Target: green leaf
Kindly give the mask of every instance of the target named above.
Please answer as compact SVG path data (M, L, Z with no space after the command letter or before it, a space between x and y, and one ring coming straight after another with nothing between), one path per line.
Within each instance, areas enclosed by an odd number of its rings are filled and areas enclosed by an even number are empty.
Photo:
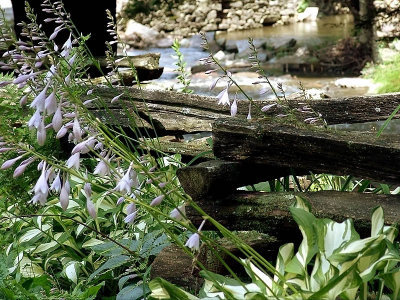
M32 240L36 240L42 236L43 234L43 232L41 231L46 231L51 228L51 225L47 224L45 224L42 226L42 230L36 229L33 229L29 230L19 238L19 243L22 243L27 242Z
M375 208L372 215L371 222L371 237L374 237L382 233L383 232L384 224L384 216L383 209L380 205L379 207Z
M151 291L151 295L147 298L152 299L169 299L173 300L177 299L182 300L196 300L200 299L190 294L168 282L161 278L156 278L149 282L149 287Z
M116 300L134 300L146 298L143 296L147 295L150 291L149 287L146 285L142 284L140 285L130 285L122 289L117 295Z
M126 263L130 259L129 256L123 255L117 255L119 256L112 257L108 260L101 266L90 275L88 279L89 283L95 277L102 272L107 270L111 270L115 268L119 267Z

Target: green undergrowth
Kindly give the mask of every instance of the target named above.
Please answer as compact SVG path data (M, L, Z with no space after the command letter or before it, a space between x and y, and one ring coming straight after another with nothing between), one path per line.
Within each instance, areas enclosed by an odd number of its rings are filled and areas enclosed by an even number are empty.
M373 79L375 83L379 84L377 91L379 93L383 93L400 92L400 54L398 54L391 59L383 62L379 64L371 65L367 65L363 72L365 77Z

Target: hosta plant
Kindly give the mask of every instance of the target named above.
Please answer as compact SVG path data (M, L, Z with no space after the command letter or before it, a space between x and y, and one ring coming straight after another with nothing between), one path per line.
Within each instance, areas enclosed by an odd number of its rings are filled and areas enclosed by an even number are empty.
M400 299L400 254L398 244L395 240L399 230L394 226L385 226L383 210L380 206L373 211L371 222L371 237L361 238L354 228L352 220L348 219L341 223L328 219L317 219L310 211L309 206L303 198L297 197L296 204L290 209L293 217L300 229L303 239L296 253L294 243L289 243L280 247L276 263L276 269L279 274L273 276L260 270L255 262L250 258L243 260L247 273L251 279L251 283L245 283L235 279L214 274L212 281L208 274L201 272L205 279L205 283L198 297L189 294L167 282L159 278L154 280L150 284L152 299L282 299L327 299L360 299Z

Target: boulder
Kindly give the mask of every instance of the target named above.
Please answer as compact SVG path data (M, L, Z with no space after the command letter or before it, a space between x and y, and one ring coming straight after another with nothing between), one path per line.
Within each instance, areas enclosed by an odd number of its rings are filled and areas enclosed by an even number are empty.
M131 41L137 42L138 40L143 44L149 46L149 45L153 45L155 41L157 41L160 35L158 31L154 29L136 22L133 20L129 20L126 26L126 29L124 33L125 40L129 43Z

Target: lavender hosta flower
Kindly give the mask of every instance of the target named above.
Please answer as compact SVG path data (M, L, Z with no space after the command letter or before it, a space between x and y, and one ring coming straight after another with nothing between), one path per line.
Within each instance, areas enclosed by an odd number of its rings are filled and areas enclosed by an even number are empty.
M69 66L72 66L74 63L76 59L77 55L76 52L68 61Z
M69 202L69 193L68 189L65 184L64 184L62 188L61 187L60 195L59 199L60 203L61 206L64 211L68 208Z
M18 157L11 159L8 160L4 162L0 168L1 170L5 170L11 167L19 160L24 156L18 156Z
M158 184L159 188L164 188L167 184L167 182L162 182Z
M111 101L111 103L113 103L117 101L118 99L119 101L119 98L125 93L121 93L121 94L114 97Z
M59 193L61 189L62 185L60 175L60 173L58 173L56 177L53 181L50 187L50 190L56 193Z
M26 169L34 160L35 159L30 158L24 161L15 169L13 174L13 178L16 178L22 175Z
M218 104L227 105L225 104L230 105L229 95L228 92L228 88L225 89L221 92L220 93L217 97L219 99Z
M219 77L215 79L212 83L210 87L210 90L213 90L216 86L218 82L222 77Z
M200 237L199 233L202 229L205 223L205 221L204 219L198 229L198 230L199 231L191 235L185 244L185 246L186 246L193 250L198 251L200 248Z
M37 129L37 141L40 146L43 146L45 144L46 138L46 131L44 123L44 118L41 118L41 120Z
M88 182L87 181L84 185L84 191L87 198L90 198L92 195L92 188L90 183Z
M152 200L152 203L151 201L150 206L158 206L160 203L161 205L161 203L165 197L165 195L160 195L158 196Z
M48 192L49 190L47 180L46 163L43 163L42 171L41 175L35 185L33 190L35 194L31 201L34 203L38 203L39 201L43 206L47 200Z
M66 85L69 85L71 81L71 74L69 74L65 77L65 81Z
M125 200L125 198L124 197L120 197L117 201L117 205L118 205L122 204Z
M25 82L38 74L40 72L33 72L29 74L20 75L15 79L13 80L13 84L17 84L15 85Z
M46 95L49 84L49 82L44 89L37 95L30 105L31 108L35 108L41 112L43 112L45 109L45 105Z
M108 175L110 172L109 163L109 159L108 154L104 159L100 160L100 161L97 165L93 173L94 175L98 175L102 177Z
M131 193L131 190L133 186L138 187L137 175L135 171L131 169L133 168L130 166L125 174L118 183L114 190L122 193L129 194Z
M262 112L266 112L270 110L272 108L278 104L276 103L271 103L273 104L269 104L262 107L261 110Z
M185 246L186 246L191 249L197 251L199 251L200 247L200 235L197 233L195 233L191 235L185 244Z
M80 163L80 154L79 152L74 154L66 161L67 168L75 168L77 170L79 169Z
M70 33L69 37L64 44L63 43L62 49L71 49L72 47L72 34Z
M0 83L0 87L4 87L12 83L12 81L1 81Z
M96 209L94 204L91 200L89 196L87 199L87 209L90 216L94 219L96 219L97 215Z
M95 145L96 141L94 138L95 137L91 137L86 140L76 145L73 149L71 153L73 154L78 153L85 154L89 152L94 148L94 143Z
M252 116L251 118L251 102L249 105L249 110L247 118L247 120L251 120Z
M75 117L73 125L73 135L75 140L79 142L82 138L82 133L79 121L77 117Z
M8 147L2 147L4 148L0 148L0 153L4 153L10 151L10 150L14 150L14 148Z
M45 100L45 109L47 113L47 115L51 116L52 115L56 112L58 107L55 94L55 91L53 91Z
M93 93L93 89L89 89L91 90L88 90L86 94L89 95L91 95Z
M124 222L128 224L132 224L134 221L136 217L137 213L137 211L134 212L130 214L125 217Z
M65 136L68 131L68 130L66 126L62 126L58 131L56 137L56 139L59 139ZM54 125L53 123L53 127L54 129Z
M19 103L21 107L25 106L27 103L28 98L30 93L25 94L22 98L21 98Z
M62 126L62 113L61 109L62 103L60 102L57 109L54 114L52 119L52 123L53 129L58 133Z
M170 218L174 219L178 221L182 220L186 215L186 209L185 211L186 205L187 204L184 204L172 210L170 214Z

